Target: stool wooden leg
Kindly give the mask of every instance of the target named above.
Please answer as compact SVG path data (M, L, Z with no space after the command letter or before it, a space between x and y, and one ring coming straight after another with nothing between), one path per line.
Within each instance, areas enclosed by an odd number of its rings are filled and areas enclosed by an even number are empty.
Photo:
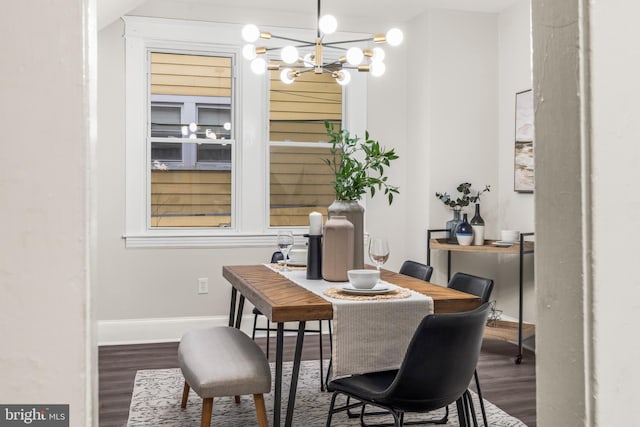
M240 404L241 400L240 401L240 397L241 396L237 395L235 397L235 402L236 404Z
M201 422L201 427L210 427L213 408L213 398L204 398L203 401L202 413Z
M267 417L264 399L263 394L254 394L254 400L258 422L259 427L269 427Z
M183 409L185 409L187 404L190 388L189 384L185 380L182 398L181 407Z

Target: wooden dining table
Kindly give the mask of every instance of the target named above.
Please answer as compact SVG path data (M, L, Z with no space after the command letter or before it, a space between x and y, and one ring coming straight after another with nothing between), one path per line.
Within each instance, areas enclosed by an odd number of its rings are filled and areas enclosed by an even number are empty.
M229 326L240 328L245 298L249 301L272 322L277 324L273 422L274 427L281 426L283 352L284 342L284 322L297 322L298 325L287 411L284 426L290 427L292 422L306 321L321 320L330 320L334 317L332 303L295 283L264 265L237 265L235 266L223 266L223 276L232 286L229 316ZM381 279L393 284L432 297L434 305L434 313L447 313L468 311L480 306L481 302L479 297L461 292L383 269L381 273Z

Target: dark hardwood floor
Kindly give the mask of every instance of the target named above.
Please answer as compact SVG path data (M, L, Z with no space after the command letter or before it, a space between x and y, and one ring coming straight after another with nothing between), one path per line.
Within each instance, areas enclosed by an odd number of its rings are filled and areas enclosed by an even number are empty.
M99 414L101 427L121 427L126 426L134 378L137 370L144 369L156 369L177 367L177 343L148 344L99 347ZM478 372L484 397L510 414L520 419L529 427L536 427L535 376L535 356L530 352L526 352L521 365L514 365L514 356L517 351L516 346L510 343L493 339L485 339L478 367ZM318 339L310 335L306 338L302 357L306 360L318 359ZM285 337L285 360L292 360L296 337ZM270 346L270 360L275 360L274 354L275 342L273 337ZM325 338L325 359L329 353L328 340ZM263 338L257 340L264 349L266 340Z

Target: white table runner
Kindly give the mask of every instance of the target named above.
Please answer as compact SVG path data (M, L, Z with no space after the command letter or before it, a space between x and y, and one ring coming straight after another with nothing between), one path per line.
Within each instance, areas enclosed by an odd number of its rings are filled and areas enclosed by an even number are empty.
M349 282L330 282L322 280L306 280L306 270L293 270L285 273L267 264L267 266L302 287L332 303L333 307L333 378L369 372L397 369L401 363L413 333L424 316L433 313L433 298L411 291L410 298L381 300L355 301L332 298L323 294L324 290L330 287L340 288ZM382 283L394 288L399 286L386 282Z

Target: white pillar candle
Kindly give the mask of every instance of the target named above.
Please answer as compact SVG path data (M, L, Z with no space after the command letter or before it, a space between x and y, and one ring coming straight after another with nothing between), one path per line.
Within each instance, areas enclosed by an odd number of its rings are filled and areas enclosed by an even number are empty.
M309 215L309 235L322 235L322 229L323 221L322 214L318 212L311 212Z

